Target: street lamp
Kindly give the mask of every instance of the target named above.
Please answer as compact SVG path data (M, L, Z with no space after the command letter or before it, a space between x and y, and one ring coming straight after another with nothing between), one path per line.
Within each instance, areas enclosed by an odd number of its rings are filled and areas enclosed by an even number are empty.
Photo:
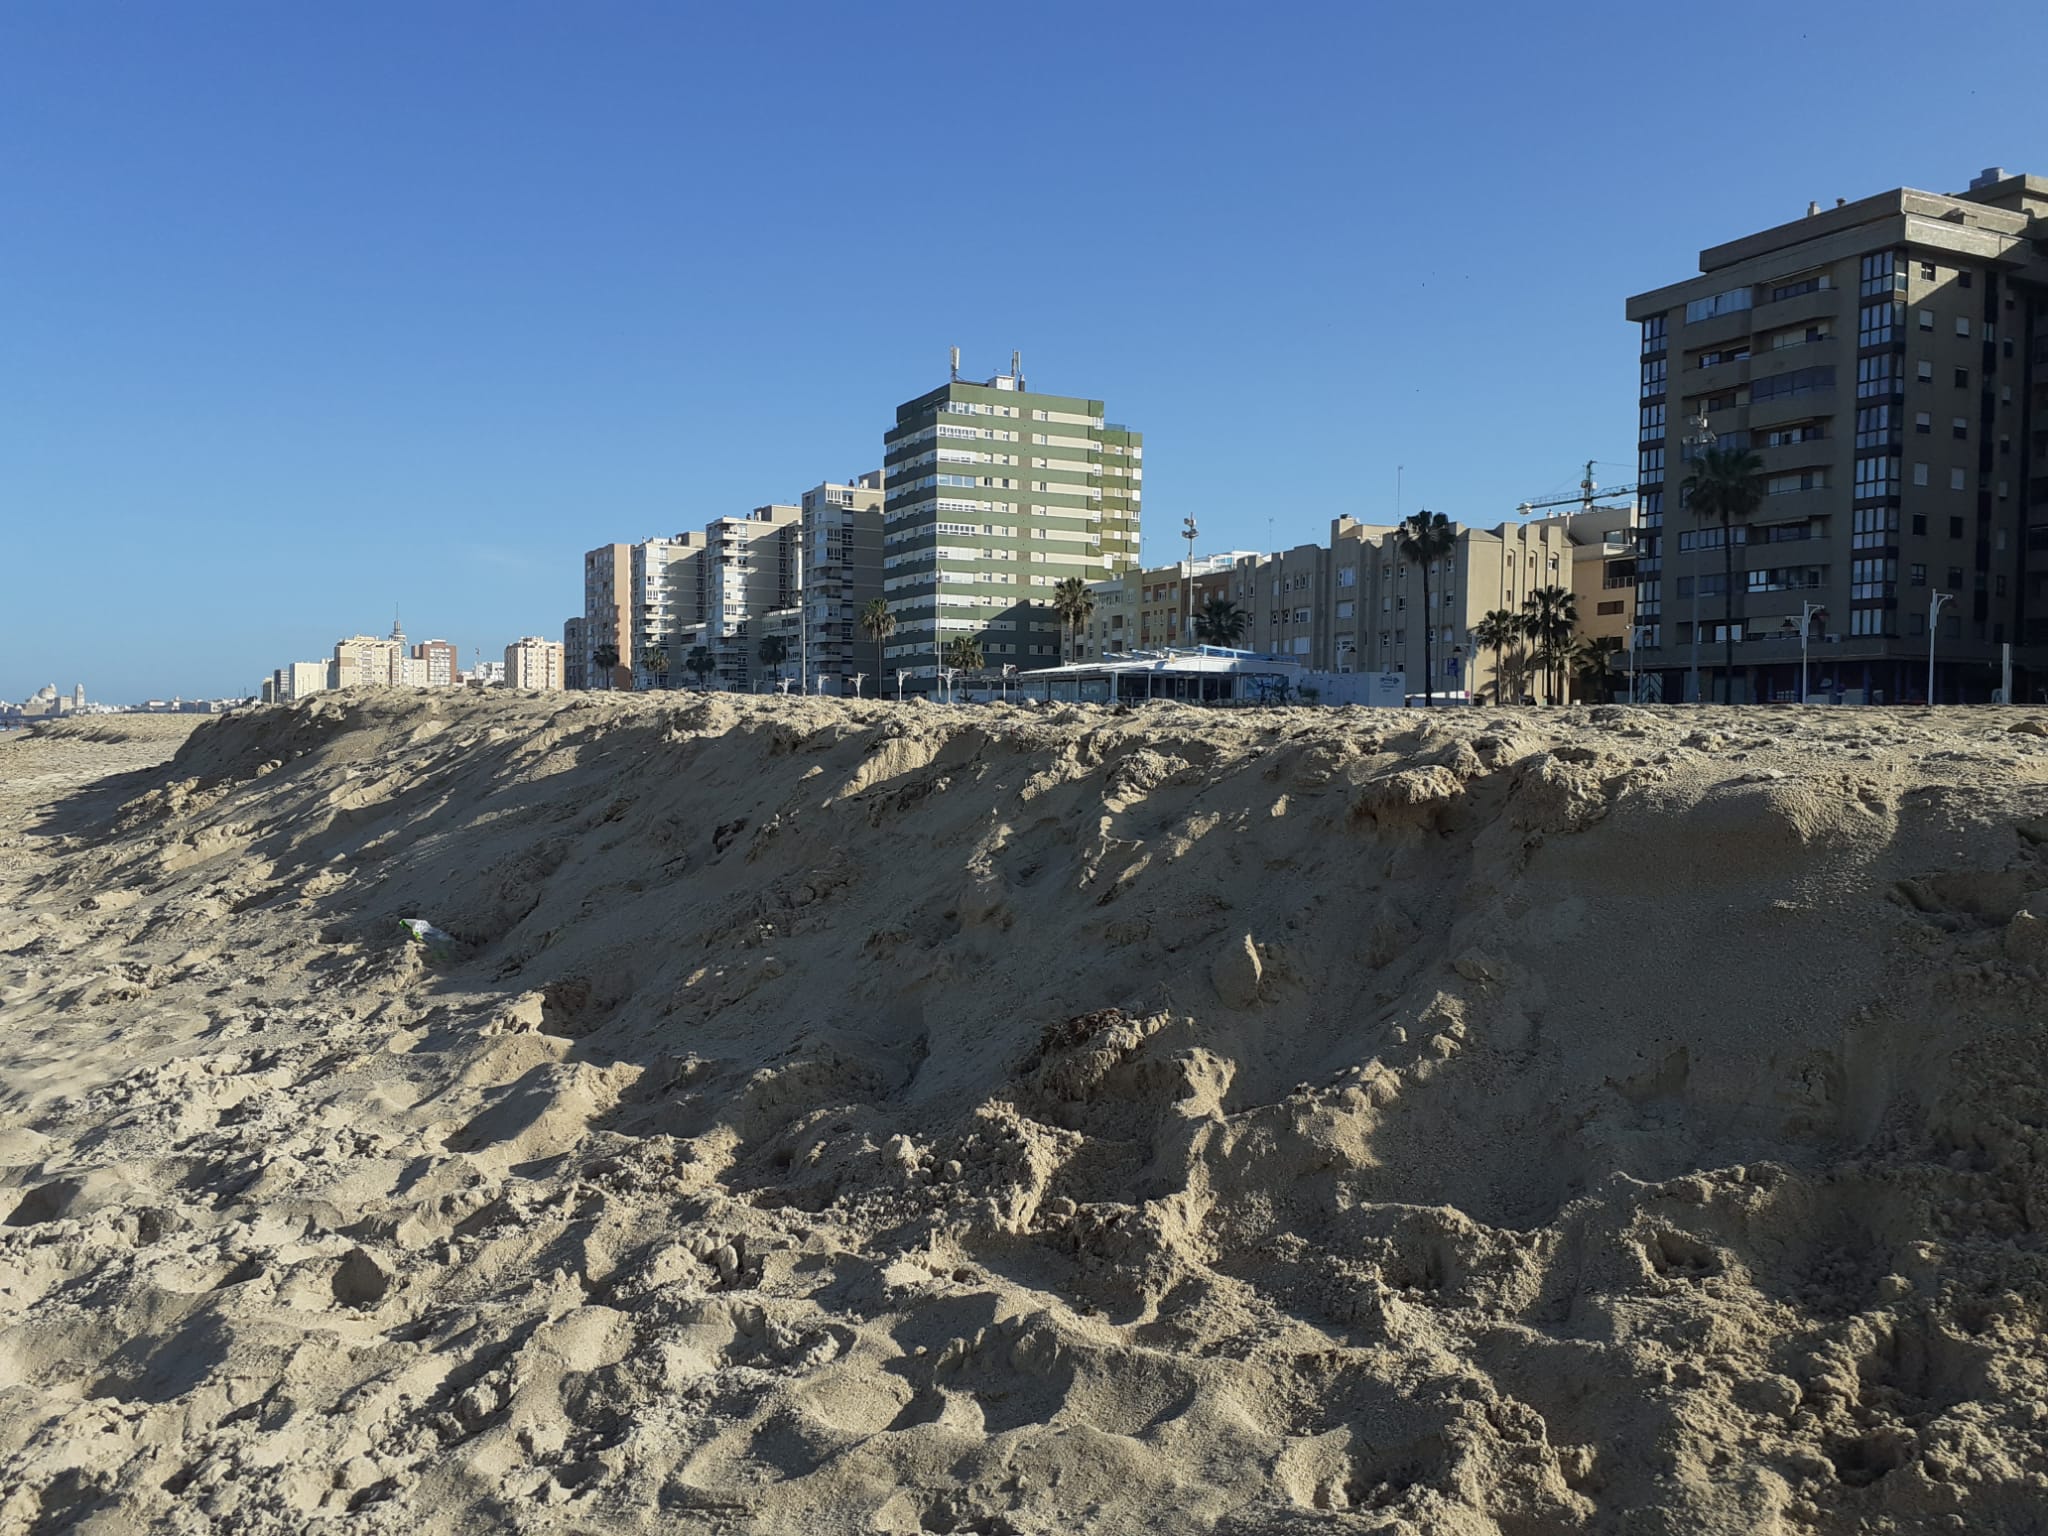
M1186 626L1183 633L1183 644L1193 645L1192 621L1194 548L1198 533L1197 523L1193 516L1184 517L1183 536L1187 542L1188 550L1186 577Z
M854 696L857 700L861 695L861 690L866 674L857 671L852 674L854 691Z
M909 668L898 668L896 674L898 685L898 701L900 705L904 700L904 681L909 672Z
M1939 611L1943 604L1953 600L1953 594L1936 591L1931 593L1928 625L1929 641L1927 704L1932 707L1935 701L1935 651Z
M1801 666L1799 703L1804 707L1808 702L1808 644L1812 622L1817 618L1824 618L1826 614L1824 606L1804 600L1802 608L1800 636Z
M1701 537L1703 520L1694 514L1695 555L1693 578L1693 595L1691 659L1688 688L1691 702L1699 704L1704 702L1700 685L1699 658L1701 578L1700 573L1701 556L1704 547ZM1683 440L1696 451L1695 457L1703 456L1716 441L1703 400L1697 417L1690 418L1694 431Z

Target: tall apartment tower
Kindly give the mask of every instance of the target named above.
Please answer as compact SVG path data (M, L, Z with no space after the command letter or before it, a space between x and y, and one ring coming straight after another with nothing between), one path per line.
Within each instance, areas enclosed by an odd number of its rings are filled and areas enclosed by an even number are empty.
M898 624L882 659L882 670L932 678L944 646L960 636L977 638L988 666L1013 664L1021 670L1052 666L1060 660L1061 626L1051 606L1052 589L1067 576L1099 581L1138 564L1143 435L1105 420L1101 401L1029 392L1014 368L983 383L951 382L897 407L895 423L884 435L883 589Z
M707 534L684 532L669 538L652 538L630 546L628 559L631 608L633 670L637 685L658 686L680 668L686 637L702 620L696 562L709 546ZM649 663L658 652L667 658L666 674L656 676Z
M514 688L559 691L565 687L564 647L559 643L535 636L526 636L505 647L503 669L505 682Z
M588 648L585 639L585 619L579 614L565 620L563 630L564 664L564 685L567 690L578 691L589 688Z
M1639 452L1643 541L1635 575L1640 667L1657 675L1666 701L1686 699L1695 658L1703 696L1740 702L1799 697L1801 616L1825 609L1807 628L1812 694L1855 702L1926 697L1931 598L1940 592L1935 697L1942 702L1987 700L2000 681L2001 646L2015 645L2015 697L2029 698L2048 661L2048 180L1991 170L1953 196L1901 189L1825 209L1814 203L1803 219L1702 251L1699 276L1630 298L1626 315L1641 327ZM1715 448L1748 448L1762 458L1765 494L1758 512L1734 528L1732 620L1719 524L1692 516L1680 489L1705 438L1695 423L1703 413Z
M706 526L704 551L694 562L698 572L697 597L703 643L716 655L718 686L748 692L757 669L756 644L760 637L755 621L773 610L790 607L794 603L796 550L801 510L796 505L772 504L755 508L745 516L720 517Z
M882 672L877 646L859 628L860 608L882 593L884 472L875 470L847 483L826 482L801 494L803 637L813 690L822 693L852 695L856 673L875 682Z
M452 686L460 669L458 648L452 643L437 638L415 643L412 649L412 658L424 664L424 675L422 681L424 686Z
M631 546L614 542L587 552L584 558L584 640L587 650L580 663L589 686L630 687L633 663L633 606ZM598 647L612 645L618 650L618 665L607 678L591 659Z

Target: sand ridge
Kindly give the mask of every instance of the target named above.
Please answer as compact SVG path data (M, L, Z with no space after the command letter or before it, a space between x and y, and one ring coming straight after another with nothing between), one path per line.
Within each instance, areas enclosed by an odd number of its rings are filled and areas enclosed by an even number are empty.
M187 728L73 722L0 744L0 1531L475 1531L2037 1531L2048 1504L2041 1005L2048 946L2048 726L2026 711L940 709L816 700L345 692ZM439 953L408 939L409 916L452 936Z

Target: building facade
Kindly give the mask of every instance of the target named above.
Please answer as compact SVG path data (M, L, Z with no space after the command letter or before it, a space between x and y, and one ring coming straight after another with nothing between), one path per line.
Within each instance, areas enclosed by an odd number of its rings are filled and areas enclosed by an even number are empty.
M744 516L718 518L705 529L706 547L696 562L701 629L687 641L707 645L716 659L715 687L750 692L758 666L756 620L773 610L794 607L796 551L802 510L795 505L772 504L756 508Z
M1143 435L1105 420L1103 402L1031 392L1014 369L977 385L956 380L901 405L884 438L883 592L898 623L880 664L891 675L900 668L931 683L944 645L959 637L977 638L988 666L1014 665L1022 670L1058 664L1062 629L1051 605L1052 589L1069 576L1092 581L1119 574L1139 563Z
M385 687L401 685L404 679L403 668L406 653L402 640L356 635L336 641L332 667L335 687Z
M589 551L584 555L584 639L587 647L583 659L583 669L589 686L631 687L633 672L633 602L631 546L614 542ZM599 647L614 646L620 659L607 678L593 659Z
M424 686L453 686L460 668L458 649L454 644L438 638L416 643L412 649L412 657L424 664L421 680Z
M539 637L530 636L521 638L504 649L504 682L515 688L558 691L565 687L564 648L562 644Z
M700 560L710 544L707 532L683 532L668 538L652 538L629 546L628 565L631 596L632 666L635 687L661 687L679 670L686 641L691 642L702 621Z
M563 631L564 663L564 687L571 690L582 690L589 687L589 668L584 619L579 615L565 619Z
M878 469L846 483L824 482L801 495L801 579L805 645L812 690L823 693L853 695L855 674L872 681L881 675L879 647L859 629L860 609L882 592L884 473Z
M1803 623L1814 693L1850 700L1924 700L1930 638L1937 651L1936 700L1987 700L1998 685L2002 647L2013 644L2019 697L2028 697L2048 655L2048 215L2048 180L1989 171L1953 196L1898 188L1702 251L1698 276L1630 298L1626 315L1640 328L1639 423L1642 546L1635 573L1641 660L1669 701L1691 696L1695 674L1706 697L1751 701L1799 697ZM1682 487L1695 456L1706 446L1748 449L1762 459L1762 506L1729 532L1692 514Z

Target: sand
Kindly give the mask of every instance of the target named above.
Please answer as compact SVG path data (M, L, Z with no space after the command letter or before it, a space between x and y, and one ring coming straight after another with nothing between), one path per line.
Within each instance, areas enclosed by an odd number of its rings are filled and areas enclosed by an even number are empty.
M726 698L342 693L213 721L79 721L0 740L0 1532L980 1532L1848 1533L2048 1530L2048 1035L2048 721L2023 710L1041 711Z

